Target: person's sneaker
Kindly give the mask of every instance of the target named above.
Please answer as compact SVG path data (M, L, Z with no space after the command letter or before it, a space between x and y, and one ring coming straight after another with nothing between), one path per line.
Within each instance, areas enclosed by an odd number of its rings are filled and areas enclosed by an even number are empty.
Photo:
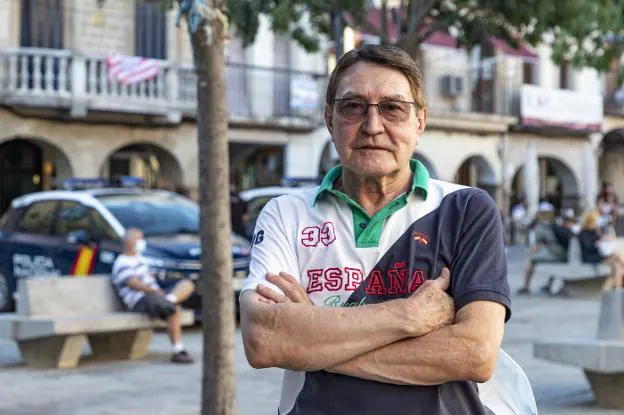
M185 350L175 353L173 353L171 358L171 362L176 363L189 364L195 362Z
M540 292L546 295L550 295L552 294L551 290L551 286L549 285L544 285L546 286L541 287Z
M530 295L530 290L524 286L517 291L517 295Z

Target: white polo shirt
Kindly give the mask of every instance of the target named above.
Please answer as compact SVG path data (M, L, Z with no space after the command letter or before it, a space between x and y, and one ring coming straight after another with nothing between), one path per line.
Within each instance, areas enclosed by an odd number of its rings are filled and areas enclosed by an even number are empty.
M444 266L450 267L452 276L449 293L454 299L457 310L472 301L485 300L499 302L507 308L507 319L510 314L510 300L500 216L493 199L484 191L430 179L427 170L419 161L411 160L414 176L411 188L372 217L368 216L357 203L333 188L333 183L342 174L340 166L329 172L320 187L273 199L265 206L258 219L255 231L249 275L242 290L255 289L260 282L280 292L277 287L266 281L266 273L288 272L298 279L315 305L327 307L345 307L376 303L409 296L427 279L436 276ZM292 415L322 414L326 415L359 414L433 414L486 413L479 400L476 384L472 382L453 382L436 386L396 386L325 372L298 372L285 370L279 413Z

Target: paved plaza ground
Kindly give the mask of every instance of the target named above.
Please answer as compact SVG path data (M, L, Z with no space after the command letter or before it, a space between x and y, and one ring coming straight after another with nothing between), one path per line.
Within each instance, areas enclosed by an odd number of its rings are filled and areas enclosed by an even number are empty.
M53 415L198 414L200 402L201 363L196 363L190 366L178 366L168 363L169 347L165 333L160 333L155 336L149 357L142 361L111 363L84 363L76 370L34 370L22 366L17 348L13 342L0 341L0 415L23 415L38 414ZM530 297L513 297L513 319L507 324L503 348L522 365L531 380L541 414L587 414L591 415L624 414L624 411L603 410L596 407L591 390L580 369L546 362L532 358L532 345L535 340L556 337L584 336L595 337L599 303L595 300L549 298L535 294ZM276 369L254 370L247 363L244 356L239 332L237 332L237 404L240 415L275 415L281 380L281 371ZM510 283L514 292L520 286L525 251L513 247L509 252ZM196 329L186 333L185 340L191 354L201 360L201 332ZM536 286L545 280L537 279Z

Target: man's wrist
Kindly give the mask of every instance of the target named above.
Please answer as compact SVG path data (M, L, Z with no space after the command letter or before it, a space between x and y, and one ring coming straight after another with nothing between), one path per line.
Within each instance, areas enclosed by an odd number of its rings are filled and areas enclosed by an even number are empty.
M419 322L414 309L414 298L406 298L387 302L388 305L397 306L396 310L393 311L401 317L395 320L400 324L398 328L401 332L401 335L405 337L414 337L422 335L422 326Z

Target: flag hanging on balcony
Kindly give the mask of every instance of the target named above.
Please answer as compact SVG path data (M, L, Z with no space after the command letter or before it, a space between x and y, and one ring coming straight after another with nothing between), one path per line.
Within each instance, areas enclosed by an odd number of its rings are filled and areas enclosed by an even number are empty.
M123 84L133 84L154 78L158 75L159 65L157 60L134 56L128 56L117 54L111 54L106 56L106 64L108 69L109 79L113 79Z

